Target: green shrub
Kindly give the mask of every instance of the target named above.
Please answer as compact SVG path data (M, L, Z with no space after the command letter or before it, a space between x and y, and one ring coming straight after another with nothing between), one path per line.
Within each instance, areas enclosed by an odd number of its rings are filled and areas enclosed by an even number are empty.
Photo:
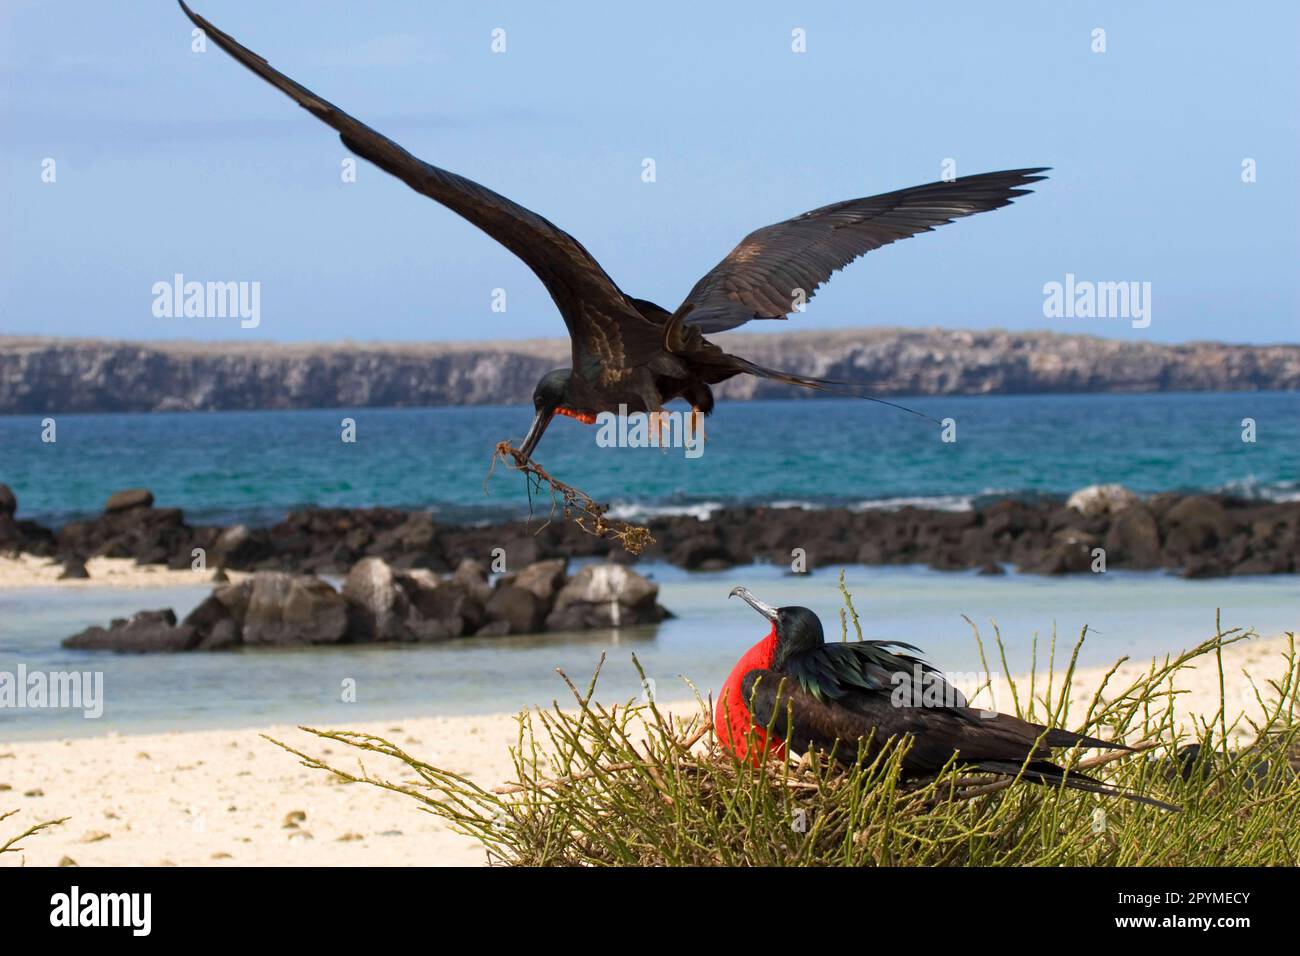
M44 821L35 824L12 837L0 843L0 854L9 853L18 853L23 849L19 844L24 839L34 835L46 829L62 824L70 818L66 818ZM17 810L0 811L0 823L17 814Z
M736 761L715 744L710 705L694 689L696 704L685 717L665 712L653 702L606 707L595 700L596 675L583 691L563 676L573 703L519 715L513 782L492 790L431 765L378 736L301 728L316 737L398 760L418 776L419 784L398 783L360 771L359 777L276 740L312 768L408 795L484 846L490 862L514 865L956 865L971 866L1296 865L1300 857L1297 697L1299 675L1293 635L1279 677L1255 691L1258 710L1232 721L1224 711L1182 729L1173 678L1196 664L1218 665L1222 700L1222 647L1254 635L1233 630L1152 666L1129 686L1110 688L1119 661L1087 705L1077 731L1124 741L1139 751L1082 759L1075 749L1062 762L1117 786L1179 804L1183 812L1168 812L1118 799L966 772L955 762L932 780L906 780L900 768L909 740L891 740L876 758L845 768L822 757L768 758L758 766ZM1025 718L1065 727L1081 636L1063 673L1055 673L1055 660L1023 690L1012 685L1015 712ZM1244 733L1250 743L1234 748L1227 741ZM1184 748L1193 742L1201 748L1195 759Z

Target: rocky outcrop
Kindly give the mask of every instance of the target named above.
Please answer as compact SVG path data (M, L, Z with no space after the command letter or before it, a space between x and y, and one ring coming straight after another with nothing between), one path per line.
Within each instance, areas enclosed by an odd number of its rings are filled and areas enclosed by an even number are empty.
M967 511L820 509L733 507L720 509L707 518L663 515L648 522L655 541L640 556L694 570L717 570L758 561L790 566L798 549L804 568L853 564L922 564L938 570L978 569L992 574L1009 564L1031 573L1056 574L1094 571L1100 548L1106 568L1166 569L1194 577L1297 572L1300 549L1300 502L1268 503L1215 495L1160 494L1144 500L1121 486L1097 486L1076 492L1070 499L1005 500ZM513 633L535 613L529 594L551 615L569 558L594 558L624 564L635 560L617 545L588 534L571 522L513 522L487 526L438 525L428 513L388 508L301 510L266 528L187 526L179 509L139 506L67 525L57 533L0 513L0 548L62 557L70 569L89 556L106 555L186 569L200 548L210 568L348 576L350 628L379 640L404 640L411 608L464 634L486 627L502 632L506 620ZM503 552L507 572L499 583L523 592L494 601L487 568L476 556L493 560ZM425 627L430 636L445 625Z
M662 609L656 606L657 586L624 566L612 564L586 566L558 592L553 609L545 620L548 630L579 630L598 627L618 627L628 624L660 619Z
M270 571L257 573L251 580L234 588L248 588L247 601L243 608L240 642L250 646L264 645L325 644L339 643L349 637L349 604L342 595L326 582L313 576ZM243 595L232 595L231 600L242 605Z
M198 632L189 623L178 625L174 612L170 609L137 612L131 619L114 619L108 628L91 627L64 640L63 647L90 650L113 650L127 652L175 652L195 649L200 640Z
M380 641L397 640L401 635L401 629L410 606L403 591L398 586L392 570L381 558L370 557L362 560L354 566L345 579L342 592L348 608L349 628L355 639L367 641Z
M54 537L56 549L60 555L81 558L96 556L132 558L143 564L164 564L179 568L190 567L192 548L210 535L198 533L184 522L182 510L175 508L154 508L150 505L140 503L130 507L119 507L94 518L67 524ZM119 497L120 492L110 498L110 502Z
M89 579L89 574L84 561L74 557L70 557L65 560L62 572L59 576L59 580L85 580Z
M51 556L56 552L55 537L51 531L32 521L20 520L16 519L17 499L12 489L6 484L0 484L0 554L10 554L24 552L45 556Z
M1117 515L1122 511L1137 503L1139 499L1137 495L1129 489L1119 484L1091 485L1074 493L1066 500L1066 506L1088 516L1099 515Z
M501 343L299 345L264 343L150 343L0 336L0 414L181 410L324 408L492 404L528 402L537 379L547 370L569 363L569 343L559 340ZM1300 345L1253 346L1201 343L1173 345L1041 332L910 330L878 328L839 332L789 331L773 334L730 335L727 347L757 362L798 373L870 386L875 393L917 395L1119 391L1300 389ZM811 397L812 393L744 375L721 385L717 393L730 399Z
M660 621L670 614L657 603L658 586L621 565L589 565L569 580L553 560L526 567L515 576L501 579L495 586L470 563L462 564L455 574L442 578L425 569L397 571L375 556L357 563L347 576L341 592L319 577L261 570L239 583L218 587L179 624L172 609L139 612L132 618L114 620L108 628L91 627L64 640L65 648L130 652L158 652L351 643L442 641L464 636L491 636L632 626Z
M151 491L141 488L119 490L109 497L104 508L105 513L114 513L127 511L137 508L151 508L154 503L154 497Z

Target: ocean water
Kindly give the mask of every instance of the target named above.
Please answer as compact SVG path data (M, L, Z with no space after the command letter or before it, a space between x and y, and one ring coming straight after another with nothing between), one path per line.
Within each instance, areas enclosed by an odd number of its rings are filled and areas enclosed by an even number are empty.
M938 426L879 404L850 399L722 403L708 422L704 455L689 460L682 449L598 448L595 428L557 417L536 456L552 474L615 506L619 514L706 510L719 504L745 502L887 506L906 502L961 508L984 496L1066 494L1089 483L1121 482L1139 491L1226 490L1253 497L1300 498L1300 393L1141 394L915 398L903 401L936 418L956 420L956 443L943 443ZM532 417L526 407L461 408L84 415L56 415L57 442L43 443L40 417L0 417L0 481L16 489L20 515L56 524L99 511L108 495L122 487L149 486L160 505L183 507L193 522L273 522L291 508L308 504L428 508L451 522L526 516L528 503L522 476L502 469L484 486L493 447L502 439L520 440ZM342 442L340 421L355 418L357 442ZM1245 417L1256 422L1257 442L1241 441Z
M599 698L610 703L641 695L631 656L640 660L661 701L689 700L691 692L681 677L689 677L704 695L716 691L741 653L767 633L768 623L728 592L739 583L776 605L803 604L820 614L830 640L839 638L838 570L826 569L797 577L770 566L691 574L663 564L642 567L661 584L660 600L678 616L658 625L623 630L506 638L470 638L432 645L243 650L221 654L120 655L62 649L59 640L80 628L145 608L171 607L183 616L208 592L200 586L165 590L39 589L0 591L0 671L89 671L103 673L104 715L89 720L76 710L0 708L0 740L308 722L345 729L359 721L429 715L508 712L569 697L555 669L559 667L581 685L606 654ZM1265 636L1300 627L1300 604L1295 579L1281 576L1188 581L1151 571L1053 578L1016 575L993 578L915 568L849 568L845 574L867 638L907 640L919 646L947 671L972 672L981 666L966 615L978 624L991 650L993 620L1007 643L1012 672L1028 670L1035 636L1043 662L1055 629L1060 663L1086 624L1089 630L1080 659L1084 666L1109 664L1122 655L1144 660L1213 636L1217 612L1225 627L1252 626ZM342 681L356 681L357 701L341 701Z
M1119 481L1141 492L1218 489L1276 501L1300 498L1300 395L1291 393L928 398L909 402L930 415L957 421L957 443L943 444L934 425L870 402L839 400L723 404L709 421L709 445L697 460L678 450L596 447L593 429L564 418L554 423L537 456L550 471L626 512L700 512L733 501L886 507L908 502L961 509L986 496L1064 494L1090 483ZM99 720L68 710L0 708L0 740L291 722L340 726L373 718L510 711L566 697L556 667L581 680L608 654L600 696L616 701L640 694L631 659L635 653L665 700L689 696L682 674L706 693L720 684L739 655L766 632L765 622L727 593L741 583L773 603L810 605L837 634L839 601L834 569L796 577L768 565L694 575L666 565L641 566L661 583L661 601L678 616L655 627L527 637L471 638L438 645L245 650L226 654L125 656L62 649L63 636L144 609L171 607L183 617L209 588L137 589L0 589L0 671L96 671L103 675L106 704ZM57 415L57 442L43 444L38 417L0 418L0 479L18 493L20 515L54 524L99 510L112 490L149 486L161 505L184 507L192 522L272 521L302 504L423 507L453 521L523 517L529 508L521 476L500 468L485 491L484 479L495 442L522 436L530 417L525 407L79 416ZM998 621L1015 671L1027 668L1035 635L1044 648L1054 629L1064 650L1088 624L1083 664L1108 664L1118 656L1149 657L1190 645L1213 633L1215 618L1269 635L1300 626L1300 588L1292 576L1187 581L1155 571L1048 578L855 567L847 575L869 638L897 638L920 645L944 669L969 672L979 666L966 614L985 628ZM340 420L356 419L358 442L340 442ZM357 702L341 702L342 681L356 680ZM1241 441L1243 418L1256 421L1257 442Z

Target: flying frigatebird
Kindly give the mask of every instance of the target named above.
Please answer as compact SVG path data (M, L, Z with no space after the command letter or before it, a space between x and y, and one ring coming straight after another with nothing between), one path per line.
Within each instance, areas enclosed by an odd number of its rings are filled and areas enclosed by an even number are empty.
M722 746L740 759L758 762L764 748L781 757L787 748L800 755L811 749L833 755L841 762L853 762L863 747L869 759L891 740L911 739L901 763L904 773L916 776L939 773L957 756L960 765L971 771L1021 776L1021 780L1125 798L1172 811L1180 808L1145 796L1124 791L1052 762L1052 748L1079 747L1128 750L1124 745L1029 722L1014 716L975 708L931 664L909 653L920 650L903 642L867 640L826 644L820 619L806 606L772 607L743 587L731 590L771 622L771 631L739 659L721 690L714 715L715 733Z
M267 62L179 2L186 15L226 52L339 133L345 147L473 223L520 258L541 280L563 317L571 339L572 367L550 371L539 380L533 395L534 420L519 450L529 458L556 413L593 424L601 411L660 413L664 404L680 397L691 404L693 416L711 414L715 400L710 386L744 373L810 388L823 389L843 384L767 368L723 350L705 337L756 320L785 319L837 271L869 251L972 214L1000 208L1030 191L1022 187L1042 179L1046 166L985 173L832 204L752 232L692 288L676 312L624 293L577 240L539 215L466 178L431 165L270 66Z

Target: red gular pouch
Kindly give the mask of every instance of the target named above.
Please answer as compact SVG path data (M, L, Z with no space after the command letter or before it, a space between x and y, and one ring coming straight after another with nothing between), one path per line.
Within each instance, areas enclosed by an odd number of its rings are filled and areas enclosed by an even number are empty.
M764 727L755 726L742 686L744 676L753 669L769 670L774 662L776 647L776 628L774 624L769 635L749 649L736 664L724 684L715 707L715 733L721 745L740 760L748 760L755 766L761 765L763 750L769 750L779 758L785 758L785 742L777 737L769 738ZM749 749L751 727L756 748L752 754Z
M597 419L597 414L581 412L565 407L557 407L556 414L572 418L586 425L592 425L596 423Z

